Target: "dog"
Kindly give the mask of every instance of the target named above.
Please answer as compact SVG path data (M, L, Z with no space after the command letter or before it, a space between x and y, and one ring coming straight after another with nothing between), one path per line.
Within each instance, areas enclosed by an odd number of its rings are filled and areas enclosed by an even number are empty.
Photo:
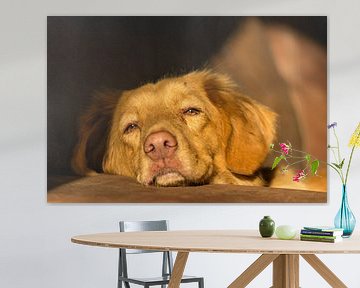
M72 166L76 173L82 175L91 175L102 173L127 176L134 178L143 185L174 186L213 184L259 185L266 186L269 182L261 171L262 165L269 152L269 146L275 139L277 115L268 108L240 92L239 88L225 75L205 70L196 71L177 77L163 79L155 83L149 83L136 89L120 92L111 92L98 94L89 108L82 117L79 132L79 140L74 151Z

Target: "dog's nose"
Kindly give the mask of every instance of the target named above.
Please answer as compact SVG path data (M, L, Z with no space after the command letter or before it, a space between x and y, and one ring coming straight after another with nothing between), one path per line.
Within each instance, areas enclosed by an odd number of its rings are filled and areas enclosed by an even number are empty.
M166 131L158 131L160 132L155 132L147 136L147 137L144 143L144 150L147 155L153 160L158 160L166 158L170 158L175 152L178 144L175 137L170 133Z

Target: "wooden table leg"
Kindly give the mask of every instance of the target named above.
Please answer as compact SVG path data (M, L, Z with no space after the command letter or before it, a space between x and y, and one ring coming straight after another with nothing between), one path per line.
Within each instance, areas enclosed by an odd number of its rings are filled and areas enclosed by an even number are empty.
M168 287L169 288L179 288L187 260L188 258L189 252L178 252L176 258L173 269Z
M239 277L228 286L228 288L243 288L245 287L259 274L271 263L280 255L277 254L263 254L244 271Z
M274 260L273 265L273 288L299 288L299 255L287 254L281 254L278 258Z
M329 269L316 255L312 254L302 254L301 256L316 270L331 287L342 288L346 288L347 286Z

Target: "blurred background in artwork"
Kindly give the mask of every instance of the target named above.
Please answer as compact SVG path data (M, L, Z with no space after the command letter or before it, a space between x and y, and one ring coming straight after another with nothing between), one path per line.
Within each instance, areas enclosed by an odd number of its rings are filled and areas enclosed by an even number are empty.
M131 89L166 76L179 75L197 69L210 68L216 71L228 74L239 86L243 92L271 108L279 115L277 143L290 141L294 147L308 152L321 160L326 160L327 128L327 17L298 17L48 17L48 175L71 175L70 160L76 140L79 117L89 104L96 91L106 89ZM266 163L271 163L271 156Z

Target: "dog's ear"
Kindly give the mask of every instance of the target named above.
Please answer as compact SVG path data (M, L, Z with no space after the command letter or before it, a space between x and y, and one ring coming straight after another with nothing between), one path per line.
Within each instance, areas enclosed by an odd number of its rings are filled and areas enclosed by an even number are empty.
M108 136L110 131L113 114L115 108L118 100L121 94L119 92L111 91L106 92L97 93L94 98L91 104L82 116L80 121L78 137L78 141L74 149L72 160L72 167L75 172L80 175L94 175L98 172L103 172L102 164L106 149Z
M251 175L262 165L269 151L269 147L275 136L276 114L265 106L240 93L237 86L225 75L218 74L205 71L202 76L204 88L209 98L212 102L219 110L224 123L221 124L219 128L221 135L224 139L225 147L225 156L228 169L234 173L246 175Z
M132 177L137 177L134 173L135 169L134 166L136 161L128 161L128 159L136 159L137 153L129 147L123 143L121 139L123 135L119 134L122 130L119 126L121 114L115 110L113 113L113 122L109 130L109 132L105 154L104 153L102 164L103 171L108 174L115 174Z

